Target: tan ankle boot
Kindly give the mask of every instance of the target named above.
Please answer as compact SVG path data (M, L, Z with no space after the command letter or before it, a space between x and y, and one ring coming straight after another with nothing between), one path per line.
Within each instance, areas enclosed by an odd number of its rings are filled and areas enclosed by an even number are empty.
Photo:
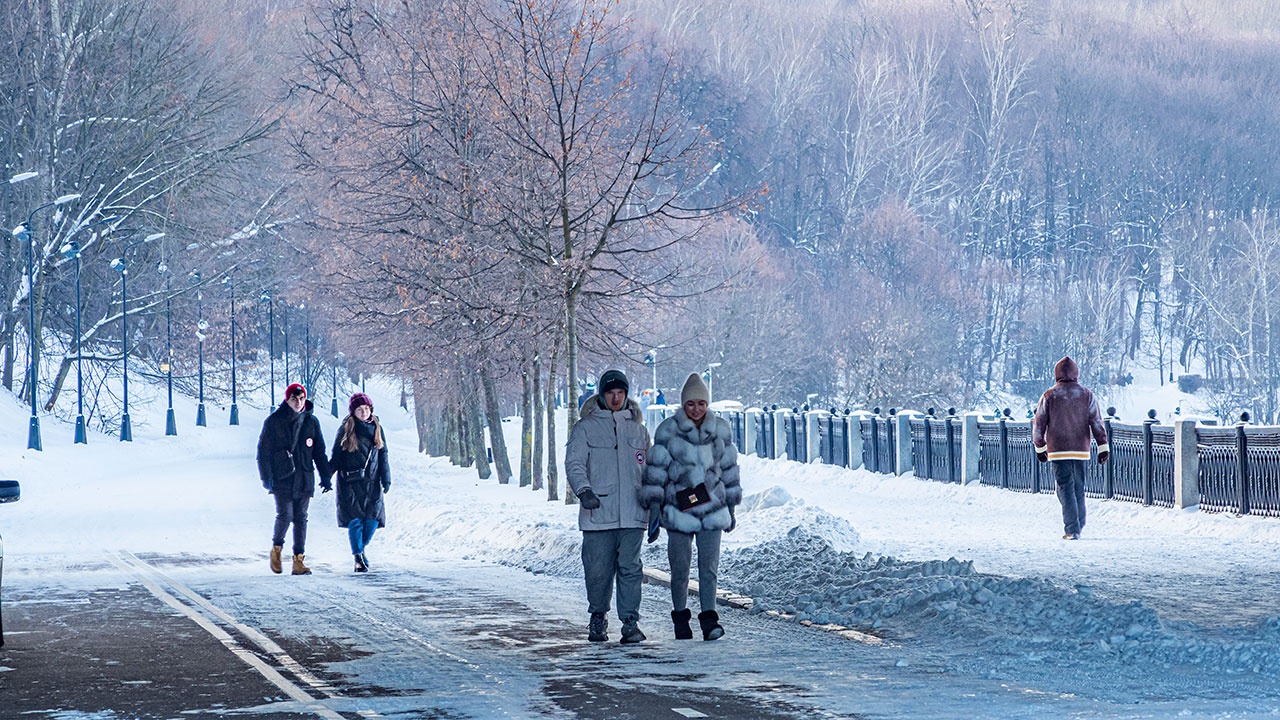
M304 561L304 556L301 554L293 554L292 575L308 575L312 574L312 570L305 566Z
M282 573L282 546L276 545L278 546L273 546L270 555L270 567L273 573L279 574Z

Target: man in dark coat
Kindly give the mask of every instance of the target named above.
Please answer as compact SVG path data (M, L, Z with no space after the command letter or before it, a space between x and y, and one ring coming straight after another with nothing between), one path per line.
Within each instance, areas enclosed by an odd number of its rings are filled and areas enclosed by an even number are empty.
M311 575L311 571L304 563L305 544L309 502L315 491L315 471L319 472L323 492L330 492L332 471L326 455L320 424L313 414L313 403L308 399L306 389L299 382L287 386L284 401L264 422L257 449L257 463L263 486L275 497L276 509L270 565L272 572L281 573L284 536L289 526L293 525L292 575Z
M1064 525L1064 539L1078 540L1085 521L1084 465L1091 457L1091 440L1097 443L1097 460L1101 465L1109 459L1109 448L1097 401L1091 391L1078 382L1079 368L1070 357L1063 357L1054 367L1055 385L1046 390L1039 402L1033 420L1033 442L1037 458L1041 462L1053 461L1057 495L1061 505Z

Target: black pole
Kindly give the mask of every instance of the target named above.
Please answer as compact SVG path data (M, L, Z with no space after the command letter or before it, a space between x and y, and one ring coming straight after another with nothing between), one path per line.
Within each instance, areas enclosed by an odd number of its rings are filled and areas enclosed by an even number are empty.
M1107 462L1104 466L1104 498L1111 499L1114 495L1114 487L1115 467L1116 463L1114 459L1116 454L1113 449L1111 454L1113 459ZM1104 420L1104 427L1107 443L1109 448L1114 448L1114 438L1113 421L1117 419L1115 415L1115 411L1114 407L1109 407L1107 416Z
M945 420L945 433L947 448L948 482L953 484L957 481L955 469L954 434L954 409L950 409L947 417Z
M1240 515L1248 515L1251 510L1251 504L1249 482L1248 444L1245 426L1249 419L1248 413L1242 413L1240 422L1236 425L1237 435L1237 491L1238 511Z
M29 369L28 379L30 383L29 390L31 410L29 428L28 449L42 451L42 444L39 420L37 413L37 397L38 363L36 357L36 345L35 341L36 331L34 305L35 300L34 285L34 234L31 233L30 221L26 226L28 250L28 267L29 347L28 351Z
M230 301L230 337L231 359L231 384L232 400L230 408L230 418L229 425L239 426L239 414L237 401L236 332L235 293L234 280L228 277Z
M1157 422L1154 418L1155 409L1149 411L1148 417L1143 423L1143 446L1144 450L1142 471L1143 493L1143 504L1149 506L1154 502L1153 494L1154 474L1153 439L1152 426Z
M203 319L202 291L197 290L198 319L197 326L198 354L198 401L196 425L200 427L207 427L206 409L204 399L203 364L203 345L207 324Z
M76 344L77 366L77 414L74 443L81 444L87 444L87 431L83 409L83 399L81 314L81 254L78 247L75 247L75 281L76 303Z
M1007 414L1002 414L999 418L999 433L1001 468L1001 488L1009 488L1009 452L1007 422Z
M174 356L171 341L171 279L166 275L166 340L167 394L168 404L166 416L166 436L177 436L176 415L173 405L173 362Z
M132 442L131 424L129 412L128 377L128 352L127 329L127 265L121 269L122 285L122 336L123 358L123 411L121 420L120 441L125 442Z

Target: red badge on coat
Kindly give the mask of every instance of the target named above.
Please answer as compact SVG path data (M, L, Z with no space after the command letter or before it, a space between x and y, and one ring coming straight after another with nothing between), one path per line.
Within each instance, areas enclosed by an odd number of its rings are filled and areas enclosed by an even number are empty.
M306 446L308 447L312 447L313 445L313 439L309 437L306 440Z
M636 455L637 463L643 465L644 463L644 455L642 451L637 451Z

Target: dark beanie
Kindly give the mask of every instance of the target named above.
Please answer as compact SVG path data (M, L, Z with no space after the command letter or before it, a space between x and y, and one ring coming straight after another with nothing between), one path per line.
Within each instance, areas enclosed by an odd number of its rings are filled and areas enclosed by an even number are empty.
M597 391L601 396L610 390L617 389L621 389L625 392L629 392L629 383L624 373L619 370L608 370L602 374L597 385Z
M370 397L366 394L361 392L352 395L349 402L349 414L353 415L356 409L363 405L368 405L372 411L373 405Z

